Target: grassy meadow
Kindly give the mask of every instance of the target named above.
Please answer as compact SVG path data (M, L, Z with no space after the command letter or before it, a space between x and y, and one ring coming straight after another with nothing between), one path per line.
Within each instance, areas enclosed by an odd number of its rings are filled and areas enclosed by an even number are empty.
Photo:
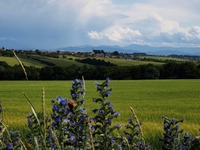
M145 59L143 58L148 59L152 59L162 61L172 61L183 62L188 60L181 58L175 58L167 56L139 56L139 58Z
M142 128L143 128L145 138L152 140L150 141L157 140L161 136L163 129L163 123L162 116L164 115L173 118L173 117L179 119L183 118L185 119L184 123L180 123L181 128L196 135L199 134L198 130L200 127L200 80L115 80L111 80L110 85L113 90L109 98L112 102L115 110L119 111L121 115L115 122L121 123L124 126L127 122L128 118L132 117L129 107L133 107L140 121L143 122ZM66 98L71 98L70 91L72 81L0 81L0 99L2 102L4 113L4 123L11 127L22 127L26 125L26 117L31 110L25 97L23 94L24 93L30 98L37 111L41 111L41 90L43 86L45 88L46 106L49 113L51 112L51 100L56 98L58 95ZM92 114L91 109L98 106L92 101L92 97L98 97L98 94L95 88L94 81L86 81L86 93L85 97L86 101L84 105L89 113Z
M73 64L77 65L78 66L85 65L87 64L80 63L74 60L77 59L83 59L82 57L66 56L66 58L61 58L63 57L57 58L53 58L45 56L33 55L32 54L31 58L24 55L20 55L18 56L25 66L34 66L38 68L41 68L49 65L47 64L50 63L53 65L65 67L69 66ZM95 58L98 59L105 60L106 62L110 62L119 66L126 66L141 65L148 64L150 63L156 65L161 65L164 63L151 61L145 61L133 60L118 58ZM17 65L19 64L16 58L14 57L10 57L0 56L0 61L4 61L10 65L13 66L17 64ZM35 59L32 58L37 58Z
M150 61L145 61L133 60L118 58L100 58L106 61L110 62L114 64L117 64L119 66L130 66L137 65L141 65L150 64L148 63L155 65L161 65L165 63Z

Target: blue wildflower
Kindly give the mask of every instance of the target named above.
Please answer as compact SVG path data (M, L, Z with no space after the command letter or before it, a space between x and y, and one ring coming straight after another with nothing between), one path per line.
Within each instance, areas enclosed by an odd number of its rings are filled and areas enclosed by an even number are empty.
M9 150L13 150L13 145L10 143L9 142L6 146L6 149Z
M67 124L68 123L70 122L68 118L66 118L62 121Z
M56 117L56 115L55 114L51 114L52 119L55 119Z
M164 129L167 129L169 126L166 122L164 125Z
M62 112L66 114L66 115L69 114L69 110L65 107L66 108L62 108Z
M93 120L96 124L97 120L96 117L95 119L94 117Z
M104 95L106 97L108 97L110 95L110 91L106 91Z
M119 117L120 115L120 113L119 112L115 112L113 115L116 117Z
M90 125L91 130L94 131L95 129L96 128L92 125Z
M117 111L113 110L112 109L111 114L115 114L116 112Z
M79 83L81 81L78 79L73 80L76 82L74 83Z
M130 136L128 136L128 140L131 141L132 139L132 137Z
M76 115L73 114L70 114L70 119L73 120L72 118Z
M55 111L59 111L59 107L56 103L54 106L53 104L52 110Z
M53 119L57 122L60 122L61 120L59 116L57 116Z
M137 132L134 134L138 135L142 132L138 131L135 131Z
M175 123L175 119L173 118L171 121L172 125L173 124Z
M74 125L74 123L70 121L69 124L72 128Z
M142 143L140 140L137 144L138 148L139 147L143 144Z
M86 109L85 108L81 108L80 111L80 113L85 113L86 111Z
M96 80L94 84L96 85L100 85L99 84Z
M112 104L110 101L106 103L108 104L109 108Z
M110 81L109 77L106 78L106 83L109 83Z
M73 90L77 89L77 86L76 85L72 85L72 89L75 89Z
M111 141L112 144L115 144L116 142L113 138Z
M133 123L133 119L131 118L130 117L128 121L130 122L128 123Z
M99 115L103 114L103 111L101 110L96 111L98 112L98 116Z
M74 99L78 99L79 98L79 94L72 94L72 98Z
M110 125L111 125L112 121L113 120L109 119L105 122Z
M29 118L27 119L28 125L29 127L31 124L31 120Z
M84 94L85 92L85 90L83 88L81 91L81 94Z
M58 96L57 99L58 102L62 101L64 99L60 96Z
M67 105L67 101L64 99L60 101L60 104L64 106L66 106Z
M80 101L81 103L82 104L86 101L83 99Z
M75 137L72 133L70 136L70 143L73 144L74 144L76 140L75 141Z
M122 128L123 127L119 124L116 125L116 126L118 130Z

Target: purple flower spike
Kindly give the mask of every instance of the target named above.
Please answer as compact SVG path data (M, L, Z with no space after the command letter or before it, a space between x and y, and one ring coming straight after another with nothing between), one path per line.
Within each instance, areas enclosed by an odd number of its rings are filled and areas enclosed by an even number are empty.
M122 128L123 127L119 124L116 125L116 126L118 130Z
M130 117L128 121L130 122L128 123L133 123L133 119L131 118Z
M70 136L70 143L73 144L74 144L76 140L75 141L75 137L72 133Z
M116 142L113 138L111 141L112 144L115 144Z
M109 83L110 81L109 77L106 78L106 83Z
M83 98L81 101L81 103L82 105L85 101Z
M68 105L67 104L67 101L65 99L61 101L60 104L64 106Z
M6 146L6 149L9 150L13 150L13 145L10 143L9 142Z

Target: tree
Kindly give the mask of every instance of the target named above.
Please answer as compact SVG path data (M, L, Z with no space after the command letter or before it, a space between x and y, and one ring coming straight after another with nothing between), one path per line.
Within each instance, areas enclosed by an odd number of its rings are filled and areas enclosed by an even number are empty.
M120 55L118 51L114 51L112 54L116 56L119 56Z
M151 64L147 64L149 65L142 65L141 68L141 78L144 79L158 79L160 75L160 73L158 69L154 66Z
M40 50L36 49L35 52L36 54L41 55L42 53Z
M178 78L189 79L195 79L200 78L200 71L197 67L197 65L193 62L189 61L191 62L186 62L182 63L179 65L177 75L178 73Z
M164 79L173 79L177 78L178 75L177 74L178 64L176 62L172 61L170 62L169 62L163 65L160 70L160 77Z

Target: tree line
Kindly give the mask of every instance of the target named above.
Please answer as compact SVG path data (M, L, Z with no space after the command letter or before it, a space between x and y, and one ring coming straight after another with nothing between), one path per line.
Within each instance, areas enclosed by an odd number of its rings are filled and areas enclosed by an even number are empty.
M72 80L75 78L81 78L83 75L86 80L102 80L109 76L112 80L139 79L196 79L200 78L200 65L193 62L187 61L189 62L176 63L178 62L169 62L165 64L157 66L150 64L135 66L93 66L85 65L81 66L73 65L67 67L53 66L49 66L41 68L37 68L33 66L25 66L26 71L28 75L29 80ZM24 80L25 76L23 71L20 65L10 66L5 62L0 61L0 80Z

